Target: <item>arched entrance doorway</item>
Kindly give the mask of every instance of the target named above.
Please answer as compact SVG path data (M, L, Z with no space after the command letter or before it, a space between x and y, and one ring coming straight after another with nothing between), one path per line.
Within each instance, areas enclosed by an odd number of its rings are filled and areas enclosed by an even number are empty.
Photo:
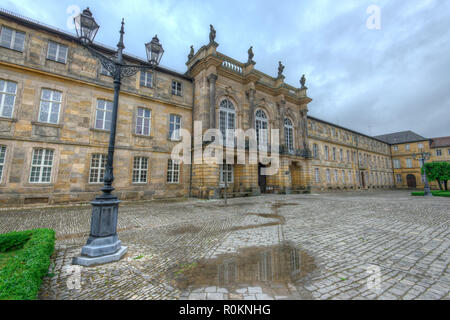
M266 193L267 191L266 179L266 175L263 175L261 171L261 169L267 167L259 162L258 169L258 184L260 188L260 192L262 193Z
M409 188L416 188L417 184L416 183L416 177L414 175L410 174L411 175L407 175L407 184Z

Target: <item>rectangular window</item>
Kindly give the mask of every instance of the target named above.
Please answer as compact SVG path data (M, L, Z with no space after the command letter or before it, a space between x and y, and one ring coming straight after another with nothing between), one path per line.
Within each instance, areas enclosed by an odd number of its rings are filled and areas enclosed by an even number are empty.
M227 184L233 183L234 175L233 165L231 164L224 164L220 165L220 182L221 184L225 184L225 181L227 181Z
M47 59L55 61L62 63L66 63L67 57L68 47L64 45L51 41L50 40L48 46Z
M399 159L394 159L393 161L394 165L394 169L399 169L401 168L401 164Z
M393 147L394 152L395 151L398 151L398 146L397 145Z
M4 169L3 171L6 155L6 146L0 146L0 182L2 182L3 173Z
M133 166L133 171L132 182L135 183L147 183L148 163L148 158L144 157L134 157Z
M410 145L408 144L405 145L405 150L408 151L410 150Z
M40 104L39 116L38 120L39 122L57 124L59 121L59 116L61 104L62 96L61 92L48 89L42 89Z
M343 169L341 173L342 173L342 183L345 184L346 183L345 178L345 172Z
M396 176L396 180L398 184L401 184L402 182L402 178L401 174L397 174Z
M329 160L329 157L328 146L324 146L324 148L325 160Z
M450 157L450 149L448 149L448 154Z
M91 163L90 168L89 183L102 183L103 181L106 164L107 156L106 154L92 154Z
M442 156L442 150L438 149L440 150L436 150L436 156Z
M338 183L338 172L335 168L334 173L335 183Z
M179 174L180 166L178 161L169 159L168 162L167 182L172 184L177 183L179 183Z
M330 171L328 168L326 171L326 175L327 183L330 183L331 181Z
M343 151L344 150L340 149L340 154L339 152L340 156L340 161L343 162Z
M17 84L14 82L12 82L0 79L0 117L12 118L15 101L16 94L17 88Z
M350 155L350 151L347 150L347 162L350 163L351 162Z
M333 161L336 161L336 149L337 148L333 147L332 152Z
M151 110L140 107L137 108L136 125L136 129L135 133L139 135L141 135L150 136L151 128Z
M413 167L412 163L412 159L406 159L406 162L407 168L412 168Z
M33 149L33 153L31 166L31 170L29 182L32 183L50 183L51 179L51 175L53 162L53 157L54 151L50 149L35 148L37 149Z
M352 184L353 183L352 178L352 172L350 171L348 171L348 179L350 184Z
M0 46L22 52L24 48L25 34L26 33L22 32L5 27L2 27L0 35Z
M152 88L152 82L153 74L150 72L141 71L140 76L140 86L144 86L150 88Z
M315 168L315 179L316 183L319 183L320 181L320 173L319 168Z
M424 145L421 143L419 143L418 146L419 149L423 149Z
M317 144L313 144L313 154L314 158L318 158L318 146Z
M95 127L96 129L109 130L111 129L112 116L113 106L113 102L100 99L97 100L96 114Z
M182 94L182 86L181 82L173 80L172 83L172 94L175 95L181 96Z
M171 114L170 116L169 131L169 139L174 140L180 140L180 136L181 120L181 116Z

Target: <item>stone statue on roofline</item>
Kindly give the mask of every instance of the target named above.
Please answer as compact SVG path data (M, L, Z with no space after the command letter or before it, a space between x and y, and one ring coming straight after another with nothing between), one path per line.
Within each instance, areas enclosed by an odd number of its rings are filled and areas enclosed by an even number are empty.
M285 66L280 62L282 61L279 61L278 74L278 78L279 78L283 77L283 73Z
M216 35L216 31L213 26L214 25L210 24L210 32L209 36L210 44L211 44L215 42Z
M306 78L304 74L303 75L300 80L301 88L302 89L307 89L306 85L305 87L306 79Z
M194 54L194 49L192 44L190 47L190 52L188 56L188 60L191 60L193 58Z
M253 61L254 54L252 49L253 47L251 46L248 51L248 62L246 63L252 63Z

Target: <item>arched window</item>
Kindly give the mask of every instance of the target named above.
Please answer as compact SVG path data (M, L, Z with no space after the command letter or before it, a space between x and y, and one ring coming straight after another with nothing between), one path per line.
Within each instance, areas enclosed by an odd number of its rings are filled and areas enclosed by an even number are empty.
M225 98L220 104L220 115L219 128L223 137L224 145L229 145L234 139L234 135L235 123L236 113L235 108L232 102Z
M267 147L268 137L268 122L266 114L263 110L259 109L256 113L255 122L256 133L258 146L263 147Z
M294 150L293 143L293 126L292 122L289 118L285 118L284 121L284 130L285 140L285 144L289 151L293 151Z

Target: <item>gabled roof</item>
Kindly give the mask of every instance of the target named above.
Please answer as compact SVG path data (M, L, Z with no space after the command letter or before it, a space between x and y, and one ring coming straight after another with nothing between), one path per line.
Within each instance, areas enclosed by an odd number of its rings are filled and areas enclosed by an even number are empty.
M376 136L374 137L385 142L389 144L400 144L404 143L421 141L430 140L418 134L411 131L403 131L401 132L400 132L388 134Z
M450 136L448 136L446 137L432 138L431 141L431 148L449 147L450 145Z

